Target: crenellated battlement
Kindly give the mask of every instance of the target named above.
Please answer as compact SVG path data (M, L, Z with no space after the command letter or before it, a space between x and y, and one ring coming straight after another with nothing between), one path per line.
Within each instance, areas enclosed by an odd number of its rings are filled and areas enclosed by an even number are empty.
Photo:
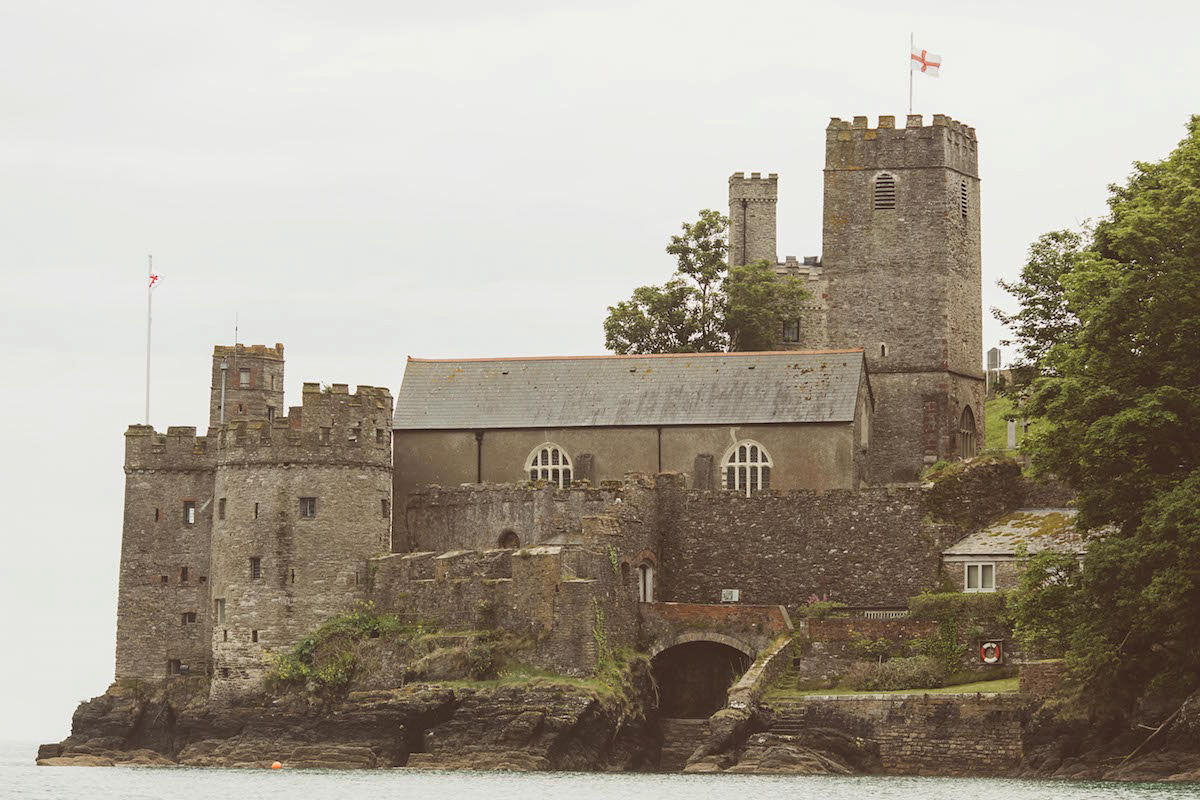
M207 437L196 435L196 428L189 426L170 426L165 434L158 433L151 425L129 425L125 435L125 468L131 470L151 469L158 470L196 470L213 469L213 456L209 451Z
M976 132L974 128L940 114L934 115L931 125L923 125L923 115L909 114L904 128L896 128L894 116L880 116L876 127L870 128L867 116L856 116L850 121L832 117L826 130L826 170L859 170L885 167L891 169L934 167L947 167L976 177L978 173Z
M387 388L360 386L351 394L347 384L334 384L326 391L317 383L305 383L302 405L291 407L287 416L276 417L272 420L261 419L233 420L216 432L219 463L252 462L355 462L384 467L390 466L392 398Z
M748 178L743 172L732 173L729 179L729 194L730 200L745 200L751 202L777 202L778 196L778 173L769 173L765 178L758 172L752 172Z
M215 345L213 353L214 359L229 358L240 356L244 356L284 361L284 344L276 343L273 347L265 345L248 345L244 344L228 345Z

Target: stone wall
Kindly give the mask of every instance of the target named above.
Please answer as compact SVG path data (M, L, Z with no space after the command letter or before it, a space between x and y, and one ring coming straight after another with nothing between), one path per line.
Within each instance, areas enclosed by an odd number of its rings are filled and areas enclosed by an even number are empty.
M215 484L217 514L213 523L211 595L215 617L211 640L214 662L213 698L226 700L257 686L267 651L284 649L367 595L367 558L390 551L390 423L392 400L389 391L361 385L353 395L343 383L324 393L317 384L304 384L303 405L274 420L234 421L219 432Z
M450 629L501 629L529 636L535 645L535 666L567 674L592 674L602 647L632 647L636 636L636 586L628 572L615 565L606 547L542 546L522 549L399 554L378 557L370 560L370 596L378 609L394 612L411 622L428 621Z
M239 344L231 346L216 345L213 354L209 409L210 413L209 428L215 428L222 424L241 420L260 419L269 420L284 414L284 347L277 342L274 347ZM222 376L221 364L227 366ZM246 371L243 385L242 370Z
M472 484L467 486L450 488L435 486L421 487L408 496L403 513L409 538L406 546L397 549L418 551L440 551L460 549L483 550L499 547L502 538L508 531L517 535L519 547L552 542L556 537L575 536L581 531L583 517L604 514L622 495L620 487L558 489L551 485Z
M882 769L886 774L907 775L1004 775L1019 765L1022 757L1022 717L1025 712L1025 702L1017 693L972 696L932 695L872 695L816 696L775 706L775 710L805 728L819 728L844 732L878 744Z
M1019 676L1019 691L1022 696L1035 701L1042 700L1054 693L1060 686L1066 674L1066 663L1060 659L1053 660L1034 661L1023 664Z
M896 129L894 117L881 116L875 129L868 127L867 117L831 121L826 131L822 269L828 284L828 347L864 347L878 404L872 458L872 479L878 482L914 481L924 463L958 456L957 430L963 405L971 405L975 417L977 446L984 441L983 405L980 219L977 143L974 130L938 114L927 127L919 115L910 115L906 128ZM886 172L894 181L895 208L874 208L875 181Z
M208 596L214 465L206 437L197 437L195 427L170 427L164 435L145 425L131 425L125 435L125 495L119 580L115 674L117 678L161 679L174 669L204 674L209 668L210 622ZM190 522L187 503L192 507Z
M814 595L856 606L906 606L907 598L936 584L939 577L940 551L954 537L951 527L926 522L921 490L915 487L856 491L764 493L748 498L725 492L678 492L675 512L662 521L660 584L664 601L720 603L722 589L740 589L743 604L782 604L793 610Z

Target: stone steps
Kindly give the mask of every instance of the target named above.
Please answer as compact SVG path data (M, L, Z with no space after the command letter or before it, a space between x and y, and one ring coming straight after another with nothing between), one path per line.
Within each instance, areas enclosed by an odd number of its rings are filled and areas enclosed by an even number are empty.
M662 719L663 742L658 769L663 772L681 772L690 757L709 735L708 719Z

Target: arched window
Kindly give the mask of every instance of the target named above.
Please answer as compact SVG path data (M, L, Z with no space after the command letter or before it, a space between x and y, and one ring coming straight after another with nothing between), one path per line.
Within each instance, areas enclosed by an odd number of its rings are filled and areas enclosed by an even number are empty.
M976 436L975 419L970 406L965 406L960 419L959 436L959 456L963 459L968 459L974 457L976 452Z
M960 210L962 219L965 220L968 218L968 188L965 180L960 182Z
M572 475L571 462L565 451L557 445L547 442L534 449L527 459L525 466L526 473L531 481L545 481L553 483L562 488L570 485L572 481Z
M895 184L895 177L889 173L883 172L876 176L874 183L874 209L894 209L896 205Z
M499 537L498 544L499 548L504 549L519 549L520 545L519 537L516 532L510 529L505 529Z
M639 596L639 602L653 602L654 592L654 568L652 564L648 562L644 562L638 566Z
M772 461L765 449L755 441L745 440L735 445L727 452L723 462L726 489L749 495L753 492L770 488Z

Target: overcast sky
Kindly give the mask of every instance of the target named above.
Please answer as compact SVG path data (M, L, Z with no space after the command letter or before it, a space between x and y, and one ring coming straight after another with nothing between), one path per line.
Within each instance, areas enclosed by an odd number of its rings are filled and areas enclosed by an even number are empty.
M205 426L211 345L233 341L235 313L242 343L286 343L288 403L298 403L302 380L399 387L405 358L602 353L604 311L638 285L664 281L674 266L662 248L681 222L703 208L727 208L727 176L734 171L780 172L779 254L819 255L824 131L830 116L906 114L908 35L945 60L941 79L917 78L915 113L949 115L977 128L983 193L984 308L1006 302L994 280L1016 275L1035 236L1104 215L1107 184L1125 180L1133 160L1160 160L1182 138L1188 114L1200 111L1200 12L1193 2L896 3L730 2L408 2L7 2L0 26L0 265L3 272L3 544L0 581L6 624L0 671L0 739L52 740L66 735L76 701L102 692L112 677L123 483L123 430L143 417L146 255L152 252L161 281L155 300L151 423ZM985 314L985 348L1003 335Z

